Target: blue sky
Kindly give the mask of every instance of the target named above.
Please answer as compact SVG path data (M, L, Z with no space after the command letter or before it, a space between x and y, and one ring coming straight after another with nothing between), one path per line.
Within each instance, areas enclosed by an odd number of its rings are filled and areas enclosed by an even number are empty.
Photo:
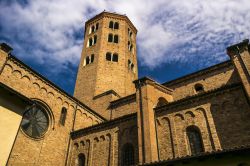
M230 45L242 41L250 36L250 0L218 0L214 1L208 0L136 0L125 0L121 1L113 0L49 0L0 0L0 42L5 42L11 45L14 49L13 54L37 71L62 88L71 94L73 93L74 85L83 42L84 22L104 10L127 15L138 29L137 41L139 69L139 77L145 76L149 76L161 83L165 82L210 66L228 59L224 48Z

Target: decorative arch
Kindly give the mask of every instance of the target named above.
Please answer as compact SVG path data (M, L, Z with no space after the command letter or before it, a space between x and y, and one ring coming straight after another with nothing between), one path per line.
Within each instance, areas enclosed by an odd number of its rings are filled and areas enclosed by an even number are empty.
M188 111L184 114L187 115L193 118L195 117L195 115L192 111Z
M181 118L179 119L184 120L184 116L182 114L178 113L173 116L176 118Z

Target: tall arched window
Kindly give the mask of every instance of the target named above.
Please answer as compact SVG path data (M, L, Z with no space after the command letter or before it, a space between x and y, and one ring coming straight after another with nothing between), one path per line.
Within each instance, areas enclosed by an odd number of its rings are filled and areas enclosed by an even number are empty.
M202 152L204 152L203 144L202 139L199 128L195 126L191 126L187 127L186 131L188 139L189 147L192 155L194 155L198 154Z
M113 29L114 24L113 21L110 21L109 24L109 28Z
M119 23L117 22L115 22L114 27L114 29L119 29Z
M64 126L65 124L67 112L67 110L64 106L61 111L60 122L60 124Z
M135 165L134 152L134 148L132 144L130 143L126 143L128 144L123 145L122 150L122 166L128 166Z
M108 37L108 42L113 42L113 34L109 34Z
M114 43L118 43L118 35L114 35Z
M107 53L106 54L106 59L107 61L111 61L111 53L109 52Z
M116 54L113 54L112 61L114 62L118 62L118 54L114 53Z
M85 166L85 155L82 153L81 152L78 156L78 166Z

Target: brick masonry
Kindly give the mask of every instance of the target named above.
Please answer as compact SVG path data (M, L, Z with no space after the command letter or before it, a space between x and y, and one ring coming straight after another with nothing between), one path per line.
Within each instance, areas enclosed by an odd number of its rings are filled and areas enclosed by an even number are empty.
M62 90L13 56L7 54L2 47L0 51L0 82L26 97L40 102L46 107L49 118L49 129L42 138L34 139L26 135L19 128L7 165L78 165L78 154L83 154L85 158L85 164L93 166L106 165L122 165L123 146L129 142L134 148L134 158L136 164L141 164L182 157L192 154L186 132L187 127L196 126L200 131L202 142L205 152L211 152L250 144L250 99L250 82L249 78L250 64L248 40L227 48L230 60L172 81L161 84L147 77L137 79L138 75L136 51L136 36L137 30L126 16L107 12L103 12L86 22L85 29L85 37L82 54L79 66L75 90L73 97ZM119 57L118 62L111 62L106 60L106 52L118 53ZM108 43L107 38L109 33L119 34L119 44ZM64 127L59 123L62 107L67 109L66 121ZM88 38L97 36L97 43L91 47L87 47ZM95 54L94 62L84 66L85 57ZM108 27L111 20L119 23L119 29L115 30ZM89 29L98 22L99 24L98 30L89 34ZM131 71L128 66L129 59L135 64L135 72ZM134 44L134 52L128 51L128 40ZM203 91L198 93L195 89L196 84L203 85ZM128 36L128 28L133 32L132 39Z

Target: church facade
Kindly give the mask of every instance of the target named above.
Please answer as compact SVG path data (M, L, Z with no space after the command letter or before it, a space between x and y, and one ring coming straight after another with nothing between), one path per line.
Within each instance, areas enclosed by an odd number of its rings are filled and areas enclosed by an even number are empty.
M137 30L127 16L106 12L102 12L86 22L85 27L83 48L79 65L74 94L70 95L11 54L12 48L3 42L0 47L0 119L0 165L46 165L50 166L63 165L91 166L170 165L225 165L246 166L250 163L250 50L249 40L245 40L226 49L230 60L221 63L177 79L161 84L147 77L138 79L136 36Z

